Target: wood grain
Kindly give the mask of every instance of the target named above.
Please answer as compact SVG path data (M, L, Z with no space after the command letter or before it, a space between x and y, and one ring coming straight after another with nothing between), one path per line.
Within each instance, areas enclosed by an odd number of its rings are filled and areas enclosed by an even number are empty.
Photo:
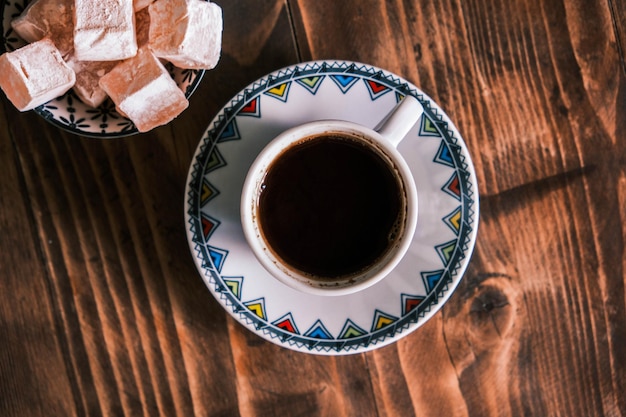
M170 125L128 139L94 140L62 132L31 112L19 114L4 97L0 106L0 364L0 416L158 416L519 416L626 416L626 187L626 152L623 142L626 129L626 7L622 1L578 0L370 0L234 0L218 2L224 10L223 54L217 69L208 72L184 113ZM462 134L476 165L482 217L477 246L464 280L441 312L418 330L394 344L369 353L339 357L323 357L292 352L261 339L231 318L212 297L196 272L186 241L183 216L184 184L193 152L213 116L242 88L267 73L296 62L315 59L348 59L383 67L411 81L439 103Z
M479 242L467 277L444 311L442 321L434 320L396 345L373 354L377 399L387 409L411 407L422 415L441 415L441 405L449 406L444 415L623 415L626 411L624 400L624 356L618 347L624 342L624 229L623 225L624 151L618 140L617 124L623 124L623 86L610 9L603 3L575 2L395 2L393 11L402 10L406 18L400 20L385 8L391 2L368 4L369 13L361 13L361 2L326 3L299 1L305 35L310 45L301 49L315 58L329 57L329 50L342 57L363 60L391 69L417 84L443 106L465 137L478 170L482 209ZM387 387L401 375L408 381L407 369L421 370L410 374L413 383L406 383L412 403L406 404L406 390ZM338 24L347 9L359 16L349 23ZM411 44L415 60L397 61ZM327 37L314 38L322 29L335 31ZM326 39L341 39L339 46Z
M17 139L8 132L6 120L10 117L19 117L4 102L0 107L0 133L3 139L0 143L0 153L3 179L0 183L0 244L3 249L0 253L0 291L4 302L0 303L0 382L0 415L23 415L42 416L51 413L70 416L76 414L71 377L66 371L66 364L69 359L64 353L63 342L58 336L58 329L54 314L56 306L49 293L50 279L44 266L41 245L36 238L36 230L32 223L29 200L23 189L24 182L13 140Z
M615 32L616 42L616 46L619 52L623 71L626 73L626 6L623 1L615 1L611 0L608 4L612 15L611 17Z

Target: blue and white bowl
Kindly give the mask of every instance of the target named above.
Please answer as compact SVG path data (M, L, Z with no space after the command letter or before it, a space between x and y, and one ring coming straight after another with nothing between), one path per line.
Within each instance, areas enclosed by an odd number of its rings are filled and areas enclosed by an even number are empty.
M100 138L111 138L128 136L139 133L132 121L117 112L112 101L108 99L99 107L93 108L83 103L71 89L65 94L33 110L54 125L68 131L79 135ZM0 53L9 52L17 49L27 44L13 30L10 24L12 20L19 16L28 4L30 0L3 0L2 6L2 19ZM205 70L180 69L168 64L167 67L172 77L188 99L191 96L199 84L204 74Z

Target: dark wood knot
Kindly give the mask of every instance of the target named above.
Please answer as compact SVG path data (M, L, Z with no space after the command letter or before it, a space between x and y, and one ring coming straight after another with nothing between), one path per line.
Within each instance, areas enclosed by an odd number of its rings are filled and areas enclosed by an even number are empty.
M469 310L469 317L472 327L484 337L504 337L509 331L515 318L515 314L512 308L507 292L511 292L506 287L500 284L496 285L492 284L484 284L478 287L478 291L471 300Z
M481 358L499 357L504 352L509 352L511 347L519 339L519 332L522 327L520 322L522 301L521 290L518 286L518 281L507 274L495 273L487 273L465 277L466 281L459 291L457 301L446 306L444 314L444 330L447 344L451 358L460 373L468 366Z

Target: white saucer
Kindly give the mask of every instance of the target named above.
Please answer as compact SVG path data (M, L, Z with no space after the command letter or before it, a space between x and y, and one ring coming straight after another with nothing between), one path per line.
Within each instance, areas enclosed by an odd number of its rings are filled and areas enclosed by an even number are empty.
M213 295L236 320L263 338L290 349L316 354L337 355L368 351L394 342L418 328L440 309L462 278L475 244L478 221L478 197L475 173L469 154L459 133L442 110L431 99L409 82L384 70L355 62L315 61L285 68L260 79L243 90L218 113L201 139L191 164L186 187L185 221L189 243L198 270ZM425 108L425 114L398 147L414 173L419 199L418 226L411 247L397 268L381 282L361 292L352 295L324 297L304 294L277 281L260 265L246 243L240 223L239 202L243 182L249 167L260 150L277 134L297 124L320 119L345 119L373 128L407 93L417 97Z

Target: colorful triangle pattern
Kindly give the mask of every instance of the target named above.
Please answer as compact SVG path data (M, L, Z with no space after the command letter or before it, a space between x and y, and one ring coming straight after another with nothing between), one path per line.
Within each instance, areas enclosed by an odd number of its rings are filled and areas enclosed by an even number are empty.
M435 248L440 257L444 264L444 265L448 265L457 246L457 239L435 246Z
M290 333L296 334L300 334L291 313L287 313L287 314L278 319L271 324L275 326Z
M209 256L213 267L219 272L221 272L223 266L226 258L229 252L226 250L210 246L209 245L208 250Z
M323 75L316 75L318 76L306 77L300 78L295 81L303 87L312 94L315 95L322 83L322 80L326 77Z
M408 314L420 305L425 298L424 296L418 296L406 294L401 294L402 310L402 315L404 316Z
M332 334L326 329L322 322L318 319L313 325L304 335L311 338L328 340L333 339Z
M288 93L292 82L285 82L285 83L275 86L267 90L264 94L277 99L281 101L286 102L288 97Z
M205 165L205 174L213 171L222 167L226 166L227 164L225 160L219 151L217 147L214 146L210 153L208 154L208 158Z
M340 74L338 75L330 75L330 77L344 94L348 92L353 85L360 79L356 76L344 75Z
M361 328L352 321L353 320L348 319L344 325L343 329L342 329L338 338L341 339L348 339L358 337L367 334L367 331Z
M462 219L462 210L460 205L452 212L443 218L444 223L450 227L454 232L454 233L458 235L461 227Z
M446 141L442 141L433 161L440 164L448 166L454 168L455 166L452 154L449 149L445 142Z
M372 101L377 99L392 90L390 88L373 80L364 78L363 80L371 97Z
M208 241L209 237L214 233L215 229L219 226L220 222L219 220L213 218L205 213L201 213L201 220L203 231L203 236L205 241Z
M422 117L420 126L419 135L426 137L441 137L441 135L435 124L429 117L424 114Z
M244 116L259 117L261 116L260 103L260 97L257 96L252 100L244 105L237 114L239 116Z
M217 140L218 143L221 143L233 140L239 140L241 137L237 126L236 119L232 118L230 122L226 126L220 134Z
M450 178L442 188L443 191L460 201L461 199L461 193L459 177L455 171Z
M202 184L201 189L200 201L201 207L214 198L219 194L219 190L218 190L211 184L205 179L204 179Z
M427 293L431 293L443 276L445 270L437 270L439 271L423 272L421 273L422 279L424 283Z
M392 324L399 319L396 317L382 312L377 309L375 313L374 319L371 331L373 332L379 330Z
M237 299L241 300L241 296L243 284L243 277L222 277L223 280L226 287Z
M261 298L242 303L247 307L247 308L262 320L267 320L265 305L265 298L261 296Z

